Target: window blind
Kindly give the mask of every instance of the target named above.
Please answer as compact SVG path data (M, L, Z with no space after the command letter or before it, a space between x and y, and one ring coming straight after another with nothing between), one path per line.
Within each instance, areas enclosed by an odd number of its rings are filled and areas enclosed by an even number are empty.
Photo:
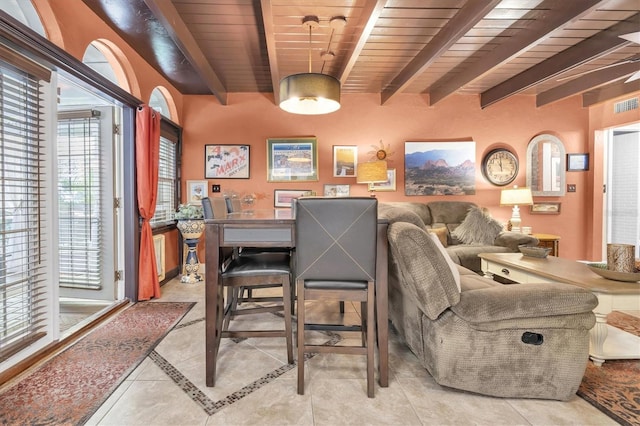
M102 213L103 187L100 171L103 167L100 145L100 111L75 111L67 113L59 113L57 141L58 151L58 163L59 259L60 286L67 287L97 289L102 288L102 273L103 269L101 252L105 249L101 246L103 239Z
M177 147L179 139L179 134L178 129L172 128L163 120L161 128L159 160L158 192L154 216L150 221L152 228L169 225L174 223L173 214L177 204L177 193L176 189L177 177Z
M41 133L42 125L43 103L39 78L0 59L0 363L26 346L45 335L47 290L46 285L46 249L44 212L43 167L43 137Z

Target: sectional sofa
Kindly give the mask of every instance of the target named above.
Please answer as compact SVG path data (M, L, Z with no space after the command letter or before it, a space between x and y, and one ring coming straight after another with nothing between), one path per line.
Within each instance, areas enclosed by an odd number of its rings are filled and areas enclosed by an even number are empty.
M439 384L461 390L500 397L568 400L574 396L582 379L588 361L589 331L595 323L594 309L598 299L590 292L575 286L560 283L503 285L456 264L435 234L430 234L414 213L398 205L379 208L380 216L388 219L389 263L389 318L395 328L424 366Z
M495 237L487 232L475 239L475 235L469 235L467 240L463 241L456 237L456 231L465 221L470 211L476 212L483 210L474 203L462 201L435 201L427 203L413 202L395 202L379 203L379 210L381 214L390 209L397 209L395 215L402 214L405 220L438 233L442 242L453 261L477 273L481 273L481 262L478 253L487 253L518 252L518 245L537 246L539 242L535 237L515 232L502 231L502 226L488 217L484 228L478 228L478 232L483 230L488 231L488 226L500 227L500 230L494 228Z

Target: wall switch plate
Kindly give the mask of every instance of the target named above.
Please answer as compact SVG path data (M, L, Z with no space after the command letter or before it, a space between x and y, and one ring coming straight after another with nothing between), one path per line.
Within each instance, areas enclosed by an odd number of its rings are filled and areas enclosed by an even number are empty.
M221 185L217 184L213 184L215 185L212 185L212 192L215 193L219 193L221 190Z
M576 192L576 184L567 184L567 192Z

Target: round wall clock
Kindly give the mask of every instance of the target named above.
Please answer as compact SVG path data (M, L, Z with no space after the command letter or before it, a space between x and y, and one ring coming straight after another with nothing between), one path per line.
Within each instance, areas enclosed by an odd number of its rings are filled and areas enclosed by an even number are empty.
M503 148L491 150L485 157L482 162L482 171L486 179L491 183L495 185L502 186L509 184L516 178L519 169L518 160L514 154L508 150Z

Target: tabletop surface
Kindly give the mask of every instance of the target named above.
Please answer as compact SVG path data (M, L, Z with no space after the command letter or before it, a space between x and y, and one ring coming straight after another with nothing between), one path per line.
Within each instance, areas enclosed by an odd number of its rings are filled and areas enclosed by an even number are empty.
M260 221L271 221L275 222L282 221L282 223L290 223L294 220L291 209L284 209L265 209L243 210L238 212L229 213L224 217L209 219L205 219L205 223L241 223L245 222L248 223Z
M266 223L273 224L292 224L296 221L291 208L287 208L277 209L273 208L271 209L265 209L243 210L239 212L228 213L225 217L205 219L205 224L209 223L216 224L227 224L231 223L236 224ZM377 222L380 224L388 224L388 219L386 218L378 217Z
M640 294L640 283L616 281L603 278L591 271L586 264L572 260L550 256L543 258L528 257L518 253L482 253L478 255L484 259L503 265L521 269L539 276L560 282L571 284L597 292L608 294Z

